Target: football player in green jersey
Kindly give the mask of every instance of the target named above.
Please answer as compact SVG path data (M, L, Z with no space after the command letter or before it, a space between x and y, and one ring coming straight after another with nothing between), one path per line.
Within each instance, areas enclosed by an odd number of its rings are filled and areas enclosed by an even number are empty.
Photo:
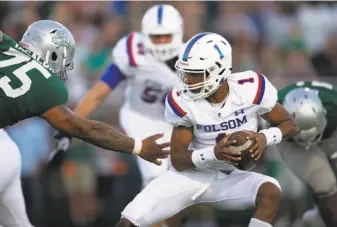
M167 143L157 145L156 140L164 135L157 134L140 141L135 141L134 139L120 133L109 125L96 121L89 120L79 117L65 106L68 99L68 93L63 81L67 76L67 70L72 68L75 51L75 42L70 30L55 21L41 20L30 25L19 43L16 42L7 35L0 32L0 128L12 125L21 120L35 116L41 117L48 121L53 127L69 135L80 139L102 148L125 153L138 155L144 159L159 165L161 162L157 159L168 157L168 151L162 150L170 145ZM7 135L5 131L0 129L0 144L4 153L0 161L0 169L2 173L0 179L0 190L1 194L0 207L0 225L5 226L27 227L31 226L25 212L20 183L20 156L16 146Z
M337 226L337 185L336 181L337 165L337 134L336 130L337 124L337 89L332 85L324 82L316 81L300 81L279 90L278 94L279 102L291 113L301 131L290 140L284 142L278 145L279 150L288 167L302 180L309 185L312 191L319 210L315 208L304 215L304 221L310 226L320 227L321 226L332 227ZM316 223L323 219L324 223ZM322 219L318 216L320 212Z

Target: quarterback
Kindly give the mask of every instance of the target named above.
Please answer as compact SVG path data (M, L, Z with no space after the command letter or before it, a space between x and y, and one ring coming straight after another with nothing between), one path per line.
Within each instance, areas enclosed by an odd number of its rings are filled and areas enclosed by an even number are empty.
M243 209L256 206L256 211L248 227L270 227L276 214L281 192L279 183L273 178L253 172L239 170L232 163L240 160L238 151L229 150L228 134L243 130L253 131L247 139L254 139L256 142L250 153L256 159L260 158L266 145L279 144L283 139L296 133L298 129L290 114L277 102L277 90L262 74L251 71L232 73L232 52L230 44L222 36L212 33L202 33L195 36L188 41L175 64L181 78L177 87L167 95L165 112L166 120L174 125L171 140L171 156L172 168L149 183L123 211L118 227L145 226L165 220L187 207L200 203L207 203L223 209ZM258 118L259 114L277 126L257 132Z
M325 226L316 222L320 219L318 214L320 213L326 227L337 226L337 185L336 181L337 167L337 136L335 131L337 126L337 117L336 113L337 107L337 89L332 85L328 83L317 81L301 81L290 85L278 91L279 100L294 118L300 130L298 134L278 146L281 155L291 170L302 180L309 185L313 193L315 202L319 209L315 209L309 212L304 215L304 220L308 225L318 227Z
M30 25L19 43L16 42L4 33L0 32L0 118L0 128L12 125L21 120L35 116L41 117L48 121L53 127L70 135L81 139L95 145L107 149L132 154L137 154L145 159L159 164L157 158L167 158L167 151L162 151L170 144L157 144L155 140L161 138L160 134L149 137L142 141L133 139L122 134L104 123L84 119L70 111L65 105L68 99L68 93L63 81L67 76L67 70L72 68L75 51L75 41L69 30L62 25L54 21L42 20ZM31 226L25 212L24 202L22 196L20 181L20 155L16 146L5 131L0 129L0 141L3 153L0 167L2 174L0 185L1 198L0 207L0 225L26 227Z
M93 113L110 93L123 81L127 81L127 87L125 91L125 99L119 115L120 126L127 135L140 140L152 134L163 131L164 135L159 142L169 142L173 127L170 123L165 121L165 98L169 91L173 89L177 78L176 70L174 65L183 47L183 20L181 15L172 5L160 4L153 6L146 11L141 22L141 33L137 32L132 32L118 41L112 52L113 61L107 68L99 80L87 93L83 99L75 109L74 112L82 117L87 118ZM143 186L148 184L152 180L170 168L170 159L161 159L162 164L159 166L137 157L137 163L141 174ZM70 137L61 133L57 135L59 141L57 145L60 156L66 148L63 144L70 145ZM175 226L179 219L178 217L166 221L166 225Z
M173 7L169 5L161 4L149 8L143 17L141 24L142 33L133 32L121 39L116 45L112 51L113 61L103 74L101 78L88 92L84 98L75 109L75 113L85 118L89 117L99 106L113 89L120 84L121 81L127 80L127 87L125 93L125 100L120 112L120 125L126 134L134 138L142 139L154 133L160 132L164 132L164 136L161 140L166 142L170 140L171 133L173 128L171 124L165 121L164 115L166 94L173 88L177 77L175 70L174 65L183 46L183 21L179 12ZM153 179L158 176L169 168L169 159L162 160L162 165L158 166L144 160L137 158L138 165L142 176L144 186ZM60 142L71 139L64 136L58 135Z

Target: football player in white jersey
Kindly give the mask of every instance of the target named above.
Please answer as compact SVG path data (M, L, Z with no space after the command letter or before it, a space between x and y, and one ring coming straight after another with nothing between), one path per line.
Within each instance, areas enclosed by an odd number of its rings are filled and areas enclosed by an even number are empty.
M281 192L279 184L276 179L253 172L240 170L228 163L240 160L238 156L239 152L229 150L228 134L242 130L253 131L250 136L257 141L250 154L256 159L260 158L266 146L280 143L283 138L293 135L298 129L288 112L277 102L277 90L262 74L249 71L232 74L232 56L230 44L222 36L212 33L202 33L195 36L188 41L176 64L181 78L179 85L167 95L165 114L167 121L174 125L171 140L171 156L172 168L157 178L150 182L124 210L118 227L145 226L164 220L168 218L189 206L200 203L207 203L223 209L243 209L255 206L256 210L254 216L249 223L249 227L270 227L276 214ZM259 115L278 126L257 132L258 118Z
M158 142L169 142L173 126L169 123L165 121L165 98L169 91L173 89L177 78L176 70L174 65L183 47L183 20L181 15L172 5L160 4L149 8L142 18L141 27L141 33L133 32L121 39L116 45L112 51L113 61L103 74L100 80L91 88L83 99L75 109L75 113L85 118L89 117L99 106L113 89L123 80L127 80L127 87L125 93L125 100L120 112L120 125L128 136L141 140L153 134L160 132L165 134ZM142 176L143 186L147 185L150 181L166 171L170 166L170 159L161 159L161 165L159 166L137 157L137 162ZM70 139L65 135L59 134L58 150L65 150L68 148ZM171 224L180 219L175 219L171 219Z
M169 5L161 4L149 8L143 17L141 25L142 33L134 32L124 37L117 43L112 52L113 61L103 74L101 78L90 90L76 108L74 112L86 118L89 117L92 112L96 110L107 96L121 81L125 80L129 81L125 92L125 101L120 111L120 125L127 135L141 140L155 133L162 132L164 135L161 141L169 141L172 129L172 125L165 121L164 112L166 95L173 87L177 77L175 71L174 65L183 46L183 21L179 12L173 7ZM169 159L163 159L161 165L159 166L144 160L137 158L144 185L168 169L169 165ZM69 140L68 138L63 136L60 141Z

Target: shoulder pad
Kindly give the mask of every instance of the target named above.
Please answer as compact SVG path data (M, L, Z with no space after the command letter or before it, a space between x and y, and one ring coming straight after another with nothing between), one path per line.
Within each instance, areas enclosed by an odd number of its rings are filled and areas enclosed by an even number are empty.
M129 69L140 67L139 66L144 63L145 52L143 42L143 36L139 33L134 32L124 37L118 41L112 52L113 59L115 63L118 67L125 75L129 75L130 74Z
M251 71L243 71L245 72L235 73L228 77L228 81L230 89L234 94L242 105L243 104L259 105L260 107L270 111L275 105L277 101L277 90L269 81L263 74L257 72Z
M183 99L180 93L175 89L173 89L173 90L169 92L166 98L165 105L166 105L165 112L165 117L168 122L176 126L180 125L188 127L192 127L192 121L191 123L189 113L188 100Z

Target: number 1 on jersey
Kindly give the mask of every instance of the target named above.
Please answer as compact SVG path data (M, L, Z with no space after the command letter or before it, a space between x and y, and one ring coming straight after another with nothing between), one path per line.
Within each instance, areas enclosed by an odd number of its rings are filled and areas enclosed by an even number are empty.
M241 86L242 85L246 83L254 83L254 78L252 77L250 78L238 80L238 82Z

